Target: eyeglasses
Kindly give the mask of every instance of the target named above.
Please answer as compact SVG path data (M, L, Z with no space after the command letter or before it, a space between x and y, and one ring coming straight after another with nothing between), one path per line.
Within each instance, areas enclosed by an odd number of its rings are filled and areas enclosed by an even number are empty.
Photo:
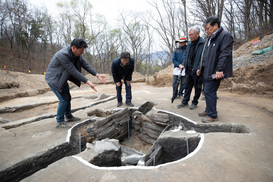
M205 32L206 32L212 28L213 26L208 25L210 26L206 28L205 27Z

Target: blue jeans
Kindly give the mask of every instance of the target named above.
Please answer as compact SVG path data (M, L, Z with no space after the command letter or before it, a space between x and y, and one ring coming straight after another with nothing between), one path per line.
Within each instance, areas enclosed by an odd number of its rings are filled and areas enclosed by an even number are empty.
M72 115L71 110L71 96L69 90L69 84L68 86L67 82L63 88L62 92L60 92L53 87L49 84L48 84L49 86L52 90L59 100L58 108L57 110L57 114L56 118L58 123L64 121L64 116L66 116L66 118L70 118L74 116Z
M131 102L132 98L131 88L131 84L128 85L126 81L124 81L126 93L126 103ZM117 96L117 100L118 102L122 102L122 94L121 96L122 90L122 81L120 86L116 86Z
M221 79L213 79L215 80L204 81L204 91L206 104L206 108L205 112L207 112L207 115L211 118L217 118L217 107L216 109L217 101L217 91L220 85L221 81Z
M180 86L178 94L180 96L184 95L183 94L183 92L185 88L185 76L181 76L180 83L179 82ZM178 75L173 75L173 81L172 85L173 89L173 95L174 95L178 78Z

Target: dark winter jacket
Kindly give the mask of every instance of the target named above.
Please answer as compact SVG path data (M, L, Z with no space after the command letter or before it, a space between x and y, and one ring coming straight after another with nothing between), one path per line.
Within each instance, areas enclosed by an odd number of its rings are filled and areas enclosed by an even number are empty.
M60 92L61 92L63 87L67 81L68 80L72 81L74 83L78 86L80 87L81 83L82 82L86 83L88 80L85 76L81 74L81 67L83 68L91 74L95 76L97 73L83 58L82 56L78 57L74 56L74 54L73 54L70 46L67 47L62 49L55 54L52 59L48 66L45 77L46 82L52 86Z
M223 71L224 75L225 78L232 77L233 75L232 51L233 47L233 37L226 31L221 27L220 27L217 32L210 37L211 38L209 46L208 47L209 40L206 46L206 50L203 57L203 62L200 66L201 69L203 66L202 73L202 74L205 80L209 80L212 79L212 74L215 74L217 70L219 72Z
M195 55L193 65L193 70L191 71L196 72L198 70L198 66L200 62L203 49L205 41L202 37L199 37L199 39L196 45L195 50ZM183 64L181 64L185 67L186 73L187 75L188 73L187 69L188 65L189 52L191 47L192 42L190 40L189 42L186 50L185 59L183 60Z
M123 79L127 81L132 81L132 74L134 70L134 60L135 59L131 58L126 66L123 66L121 62L121 58L117 58L113 60L112 65L112 69L111 67L113 78L115 83L120 82L121 82L121 79Z
M173 61L174 67L174 68L177 67L179 67L180 64L182 64L185 54L185 52L187 47L185 44L185 46L176 48L173 54L172 63Z

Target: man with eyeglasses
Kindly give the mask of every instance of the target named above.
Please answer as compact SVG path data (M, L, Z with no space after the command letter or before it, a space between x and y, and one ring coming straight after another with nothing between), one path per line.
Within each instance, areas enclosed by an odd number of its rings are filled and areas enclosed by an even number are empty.
M104 76L99 74L86 62L82 56L84 50L88 47L86 42L82 39L77 38L72 41L70 45L62 49L55 54L49 64L46 72L45 79L49 86L52 90L59 100L59 104L58 106L56 120L57 118L57 123L56 128L65 128L71 126L67 122L75 121L79 121L80 118L73 116L71 112L71 97L68 83L67 82L68 80L80 87L82 81L87 84L94 90L97 91L93 84L81 73L81 68L83 68L91 74L96 77L103 83L105 83Z
M122 52L120 56L120 57L117 58L113 60L111 69L113 78L116 86L117 98L118 104L117 102L117 107L120 107L122 104L122 95L121 97L122 89L122 84L121 80L123 80L125 85L126 97L126 105L132 107L134 106L131 101L132 100L131 85L132 80L132 76L134 69L134 59L130 57L130 53L128 52Z
M193 89L194 86L195 94L193 98L192 103L189 108L192 110L196 108L198 103L198 100L201 94L202 86L202 78L197 75L196 74L201 57L205 41L199 34L200 34L200 29L198 26L194 26L190 28L189 33L190 42L188 44L186 51L185 57L182 64L182 69L185 69L186 74L185 79L185 91L183 99L181 103L182 104L177 105L177 108L183 108L187 106L190 99L192 89Z
M202 122L207 123L213 122L218 120L218 115L216 107L217 103L217 91L220 85L222 79L225 78L232 77L233 73L232 67L233 65L232 60L233 38L230 33L224 30L220 25L220 20L216 17L210 17L205 21L204 26L206 33L209 37L205 46L202 60L197 71L197 75L202 75L203 79L205 99L206 101L206 106L205 111L199 114L200 117L204 117L201 120Z

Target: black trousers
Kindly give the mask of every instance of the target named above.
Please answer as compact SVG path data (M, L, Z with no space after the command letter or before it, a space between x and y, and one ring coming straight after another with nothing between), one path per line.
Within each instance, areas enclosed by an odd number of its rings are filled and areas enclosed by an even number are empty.
M204 81L204 90L206 103L206 107L205 111L210 118L217 118L217 91L220 85L221 81L221 79L212 79L214 80L210 80Z
M195 75L197 74L193 72L189 72L191 73L186 74L185 81L185 91L184 96L182 102L182 104L188 104L191 94L193 86L195 90L195 94L194 97L192 101L192 105L193 104L197 105L198 104L198 100L201 94L202 86L202 77Z

